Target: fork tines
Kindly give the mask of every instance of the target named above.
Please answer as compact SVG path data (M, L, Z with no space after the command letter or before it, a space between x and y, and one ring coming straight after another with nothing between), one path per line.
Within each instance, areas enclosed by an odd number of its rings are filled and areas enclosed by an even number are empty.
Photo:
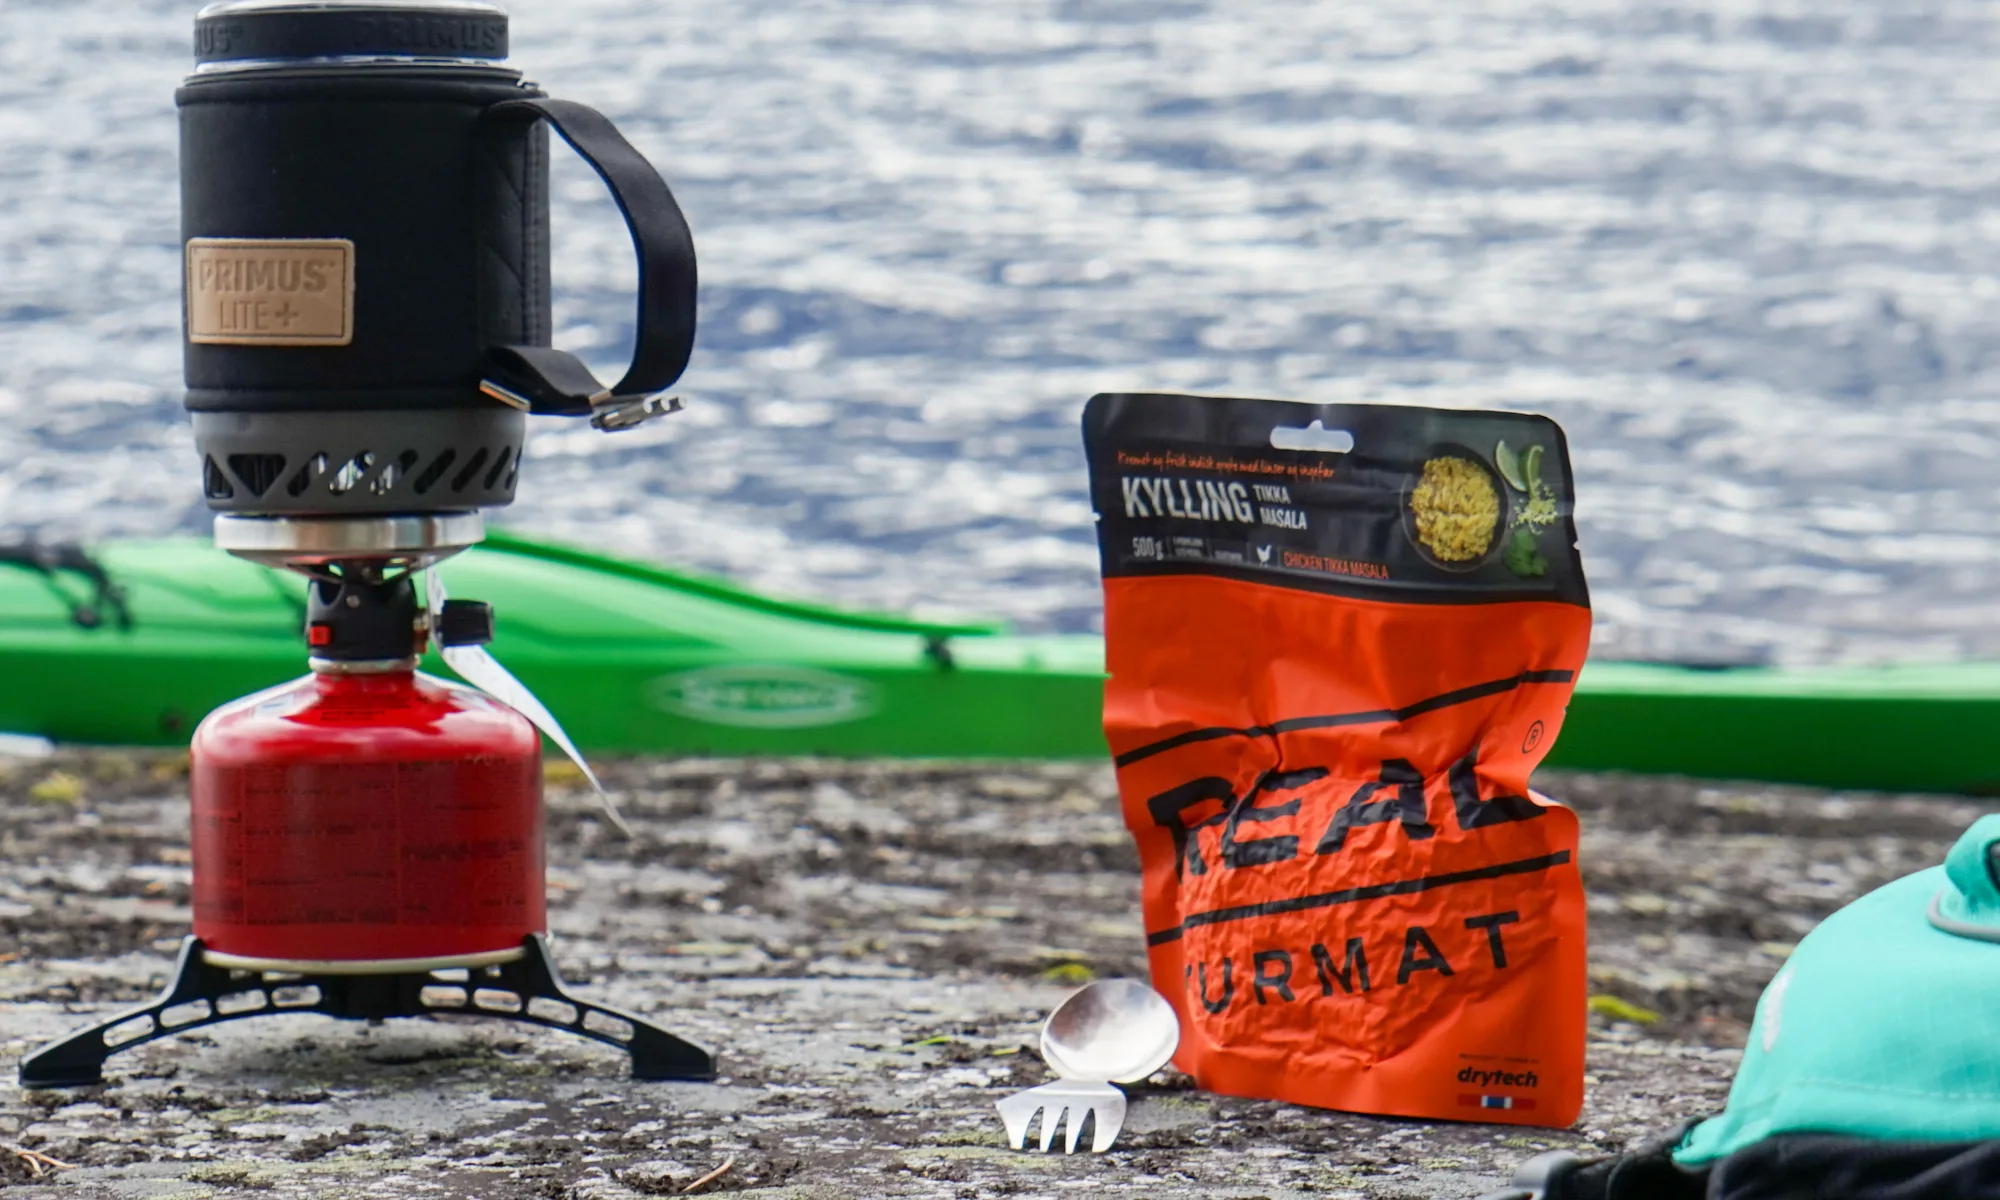
M1011 1147L1029 1150L1029 1130L1037 1113L1042 1114L1040 1148L1045 1153L1055 1146L1059 1131L1067 1131L1066 1152L1075 1153L1087 1118L1093 1126L1091 1152L1102 1153L1111 1148L1126 1116L1126 1097L1109 1083L1059 1080L996 1101Z

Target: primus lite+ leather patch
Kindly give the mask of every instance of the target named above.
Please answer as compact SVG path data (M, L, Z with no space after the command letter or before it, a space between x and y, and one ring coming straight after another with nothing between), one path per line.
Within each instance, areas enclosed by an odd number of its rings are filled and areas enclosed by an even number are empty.
M1182 1017L1178 1064L1208 1090L1377 1114L1567 1126L1581 1111L1586 1016L1585 923L1574 813L1528 790L1529 776L1556 736L1590 637L1590 610L1572 523L1572 479L1561 429L1545 417L1493 412L1125 394L1095 396L1083 417L1105 588L1108 673L1105 720L1126 819L1143 859L1143 907L1153 981Z
M197 238L188 240L186 251L186 283L188 338L193 343L286 346L346 346L353 340L354 246L350 240L262 240Z

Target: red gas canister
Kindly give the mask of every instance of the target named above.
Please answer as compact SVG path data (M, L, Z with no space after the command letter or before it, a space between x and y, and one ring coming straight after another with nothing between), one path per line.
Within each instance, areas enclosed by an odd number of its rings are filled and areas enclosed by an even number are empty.
M540 752L537 732L527 719L477 692L405 669L376 674L322 672L218 709L193 737L191 773L194 931L215 961L382 963L516 953L524 937L546 929Z
M329 964L377 969L445 958L463 966L517 954L524 938L546 928L539 733L526 717L476 691L416 673L412 659L315 658L313 675L217 709L193 737L191 772L194 931L217 964L280 970Z

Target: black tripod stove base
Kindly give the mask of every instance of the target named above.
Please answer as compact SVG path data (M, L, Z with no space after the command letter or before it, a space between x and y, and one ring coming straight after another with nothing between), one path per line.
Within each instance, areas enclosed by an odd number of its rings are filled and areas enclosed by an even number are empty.
M511 962L459 971L368 975L269 975L208 964L200 939L184 939L170 984L156 1000L48 1045L21 1060L19 1084L29 1089L99 1084L109 1055L164 1037L224 1021L276 1013L315 1013L353 1021L454 1013L515 1020L572 1032L629 1052L633 1079L711 1081L717 1072L711 1054L633 1015L570 996L540 934L524 938L522 957Z

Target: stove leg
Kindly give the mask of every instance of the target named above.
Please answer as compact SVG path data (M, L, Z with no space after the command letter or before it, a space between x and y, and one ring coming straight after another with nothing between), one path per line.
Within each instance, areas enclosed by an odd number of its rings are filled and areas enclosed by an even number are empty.
M506 988L523 997L521 1012L504 1015L581 1035L629 1051L633 1079L652 1081L682 1080L711 1081L716 1075L714 1059L708 1052L630 1013L586 1001L569 994L550 956L544 938L533 934L523 941L524 957L494 968Z
M204 963L198 938L184 938L169 985L154 1002L120 1012L100 1024L80 1030L25 1057L19 1065L19 1081L24 1088L76 1087L102 1083L102 1065L112 1053L188 1028L229 1018L218 1014L213 1000L229 991L229 972Z
M19 1082L26 1088L76 1087L101 1083L104 1062L114 1053L174 1034L231 1019L284 1012L311 1012L342 1019L374 1021L448 1013L510 1019L568 1031L627 1051L634 1080L713 1080L717 1071L709 1053L632 1014L570 996L539 934L524 939L522 959L492 967L466 969L463 982L436 974L267 976L211 966L204 960L202 942L192 937L184 939L170 984L153 1003L130 1009L48 1045L21 1060Z

